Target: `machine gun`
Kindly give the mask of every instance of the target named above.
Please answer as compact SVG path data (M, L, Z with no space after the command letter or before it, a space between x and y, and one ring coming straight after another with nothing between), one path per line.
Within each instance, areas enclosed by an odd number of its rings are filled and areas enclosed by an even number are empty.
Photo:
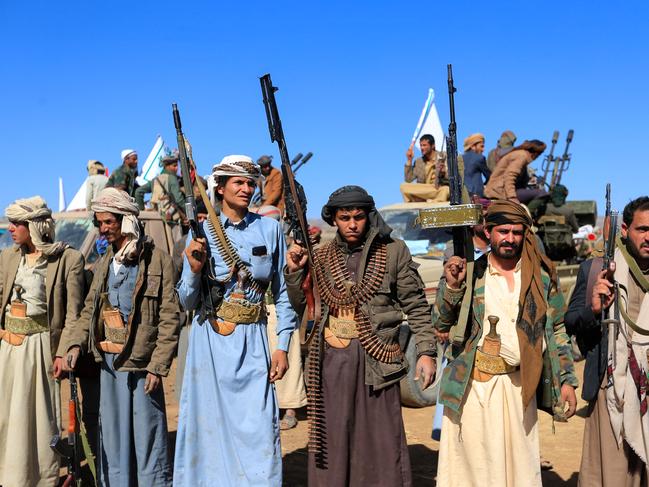
M554 151L559 137L559 131L554 130L553 134L551 147L548 155L546 155L543 161L541 169L544 171L542 183L546 185L548 175L550 168L555 166L556 159L554 155Z
M568 151L574 135L574 130L570 129L566 139L566 144L563 155L558 157L553 155L559 136L559 132L554 130L551 148L549 154L545 157L541 168L544 172L543 176L542 183L548 186L549 189L553 189L556 185L560 184L563 173L569 169L571 160L571 155ZM548 174L551 174L549 183L548 180Z
M311 272L314 268L313 249L309 239L308 226L306 218L306 208L307 202L303 187L296 181L292 170L282 126L275 98L275 92L279 89L273 85L269 73L260 78L263 101L267 118L271 142L277 142L282 164L282 169L286 214L285 219L296 242L306 249L309 269L302 287L307 301L307 313L308 320L315 319L315 296L318 292L316 280L312 278ZM303 341L309 341L317 327L314 326L310 336Z
M302 166L308 162L313 155L313 153L312 152L308 152L302 159L300 162L295 165L293 165L293 172L296 173Z
M177 104L173 103L172 108L175 128L176 128L179 159L184 186L186 194L185 215L190 227L192 239L207 238L197 218L196 203L193 191L192 175L187 152L186 140L182 130L181 120ZM201 322L207 320L211 321L216 320L216 312L223 299L223 288L217 281L213 273L213 266L210 262L209 252L201 273L201 296L202 306L198 315ZM191 255L197 260L201 260L203 256L201 252L194 250ZM211 204L209 200L204 201L206 206Z
M560 183L563 173L569 169L571 160L571 155L568 151L573 138L574 132L572 129L570 129L567 136L565 149L563 155L560 157L555 166L555 171L552 178L551 187L553 188Z

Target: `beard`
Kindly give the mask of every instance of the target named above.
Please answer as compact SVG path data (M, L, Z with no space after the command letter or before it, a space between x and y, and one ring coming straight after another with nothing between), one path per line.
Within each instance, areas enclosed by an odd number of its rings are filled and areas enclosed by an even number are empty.
M496 245L493 241L490 243L492 251L498 258L510 260L517 260L520 258L522 251L522 244L502 242Z
M637 248L635 244L628 237L625 241L626 247L631 256L637 261L641 268L646 268L649 264L649 258L642 255L639 248ZM642 243L642 247L646 252L647 247Z

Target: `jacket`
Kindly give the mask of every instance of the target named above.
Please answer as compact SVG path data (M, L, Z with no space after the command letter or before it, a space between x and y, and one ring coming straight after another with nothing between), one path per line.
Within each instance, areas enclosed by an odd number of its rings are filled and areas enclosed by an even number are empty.
M105 187L114 187L126 191L130 196L134 197L138 185L136 181L137 173L137 169L129 167L125 164L123 164L115 169L106 182Z
M542 269L542 279L548 306L544 336L547 348L543 354L543 368L537 391L537 408L552 413L557 420L565 420L560 393L561 386L567 383L577 388L578 382L575 373L570 340L564 326L565 302L560 288L556 289L551 285L550 276ZM474 290L465 338L461 347L447 347L450 352L449 362L443 373L439 396L440 402L457 412L461 410L474 363L478 343L481 336L484 317L485 274L487 267L487 254L476 261L472 285ZM464 284L459 290L453 290L445 286L438 291L436 305L439 315L435 325L437 329L444 332L449 330L457 321L466 286Z
M171 257L157 249L150 240L145 240L138 262L138 269L135 287L133 293L133 307L128 319L128 331L123 351L116 356L114 363L115 371L146 371L163 376L168 375L179 337L179 306L173 279L174 272ZM104 337L100 293L105 292L109 270L113 256L112 245L97 264L93 280L80 318L69 331L67 339L69 346L79 346L83 352L92 352L97 362L102 362L102 354L95 345Z
M435 178L436 172L434 169L427 177L426 170L426 161L421 157L416 159L412 165L406 164L404 167L404 182L414 182L422 184L436 184ZM447 157L445 152L433 151L431 156L431 160L436 162L442 162L444 170L440 174L440 179L439 183L443 185L448 185L447 172Z
M490 199L517 200L516 191L516 181L520 174L525 171L528 164L533 160L531 154L525 150L514 150L502 157L498 162L484 189L484 196Z
M263 188L262 195L262 203L265 205L269 205L277 207L283 213L284 207L282 172L276 168L273 167L269 175L265 177L265 181L259 183L261 188Z
M485 181L488 181L491 175L491 171L488 168L484 156L468 149L463 155L464 165L464 183L469 193L483 197L484 190L483 177Z
M435 340L431 317L431 309L425 298L424 285L417 270L418 265L412 259L409 251L403 240L387 238L387 265L383 281L375 295L361 309L369 317L373 330L381 337L396 340L405 314L410 328L413 332L418 355L435 355ZM365 382L378 390L397 382L407 373L408 365L404 357L400 363L381 363L365 353ZM292 273L285 273L288 294L290 302L299 315L303 315L306 305L306 300L301 285L303 278L303 271ZM377 229L370 229L363 248L359 266L358 280L362 279L368 259L369 249L373 240L378 237ZM329 313L328 305L324 304L321 324L326 323ZM336 239L345 254L350 252L337 234Z
M68 330L79 318L83 306L85 285L84 274L84 258L80 252L71 248L67 248L60 255L48 257L48 262L45 281L48 322L50 329L50 341L52 357L65 355L68 349L66 342L62 334L65 335L64 330ZM12 296L14 280L22 257L22 252L20 248L14 246L3 250L0 254L0 322L4 329L4 320L7 306Z
M608 329L602 330L599 317L596 317L593 313L588 294L588 280L593 265L598 265L601 270L602 259L589 259L580 265L575 286L565 317L566 329L569 335L575 336L578 345L582 354L585 358L585 364L583 380L582 398L587 401L595 401L607 367L608 345Z

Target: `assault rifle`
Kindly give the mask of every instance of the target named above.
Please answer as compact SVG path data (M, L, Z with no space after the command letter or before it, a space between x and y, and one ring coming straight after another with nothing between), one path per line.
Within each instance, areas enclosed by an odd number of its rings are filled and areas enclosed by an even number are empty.
M309 236L306 215L306 197L302 186L296 180L293 173L281 122L275 98L275 92L279 89L273 85L270 74L266 74L260 78L264 106L268 124L271 142L277 142L282 164L282 169L286 214L285 219L289 226L289 231L293 236L294 240L307 250L308 270L302 287L307 300L307 316L309 320L314 319L316 311L315 306L315 296L318 292L316 280L312 278L311 271L314 267L313 251ZM317 327L314 326L310 336L305 339L308 341Z
M611 210L611 186L609 182L606 187L606 209L604 221L604 249L602 269L607 272L607 279L614 284L615 299L617 299L618 294L618 286L610 269L612 261L613 263L616 243L618 211ZM617 337L620 322L617 317L611 318L607 318L607 314L608 310L604 308L605 297L601 296L602 307L601 312L601 320L602 328L613 324L613 336ZM615 352L613 355L613 368L615 368Z
M67 438L63 439L60 434L56 434L51 440L50 445L53 451L66 461L67 467L67 476L62 486L67 487L73 486L78 487L82 487L81 460L81 447L79 435L80 431L78 421L78 398L76 378L73 371L69 371L70 393L70 397L68 407L68 417ZM87 462L93 462L92 457Z
M184 187L186 192L185 215L189 225L193 239L202 238L207 239L197 218L196 203L193 191L193 185L186 145L186 140L182 131L182 125L177 104L173 103L172 109L177 138L180 164ZM201 273L201 296L202 306L199 315L199 321L211 320L216 318L215 314L223 296L223 290L218 284L213 274L213 267L210 263L209 252L208 257ZM198 260L202 259L202 252L195 250L191 255ZM207 205L212 204L208 201L203 202Z

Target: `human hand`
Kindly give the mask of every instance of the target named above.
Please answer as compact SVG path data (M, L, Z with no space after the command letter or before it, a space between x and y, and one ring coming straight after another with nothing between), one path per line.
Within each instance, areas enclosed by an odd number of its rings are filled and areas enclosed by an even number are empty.
M451 256L444 266L444 274L447 285L450 289L459 289L466 278L466 259L455 256Z
M200 273L206 261L207 253L206 239L202 238L195 239L193 238L185 250L185 254L187 258L192 272L196 274Z
M146 394L150 394L158 388L161 382L161 378L159 375L149 372L147 375L145 380L144 391Z
M614 284L607 278L610 271L602 270L598 275L597 281L593 287L593 290L591 298L591 309L596 316L602 312L602 304L606 310L610 307L613 302L615 297L614 288ZM615 264L612 262L611 264L614 272Z
M444 332L434 329L433 332L435 335L438 341L443 344L447 342L449 338L449 333L448 331Z
M73 346L67 352L65 361L62 361L62 367L64 372L69 372L75 369L78 359L80 355L80 346Z
M54 379L60 379L63 377L64 373L63 362L63 358L59 356L58 356L54 358L53 367L53 375Z
M434 358L426 355L422 355L417 361L416 365L415 374L414 380L420 381L420 386L422 390L423 390L430 386L434 380L436 369L436 364Z
M289 367L288 363L287 352L280 350L276 350L271 357L271 361L269 377L270 382L272 383L278 380L282 379Z
M574 387L568 384L563 384L561 387L561 398L565 405L567 403L568 407L565 412L566 418L570 418L574 415L576 411L577 401L576 395Z
M414 156L414 153L413 146L411 145L406 152L406 156L408 164L411 164Z
M308 256L306 252L306 249L298 244L293 243L287 252L287 258L286 263L288 270L292 273L304 268L308 259Z

